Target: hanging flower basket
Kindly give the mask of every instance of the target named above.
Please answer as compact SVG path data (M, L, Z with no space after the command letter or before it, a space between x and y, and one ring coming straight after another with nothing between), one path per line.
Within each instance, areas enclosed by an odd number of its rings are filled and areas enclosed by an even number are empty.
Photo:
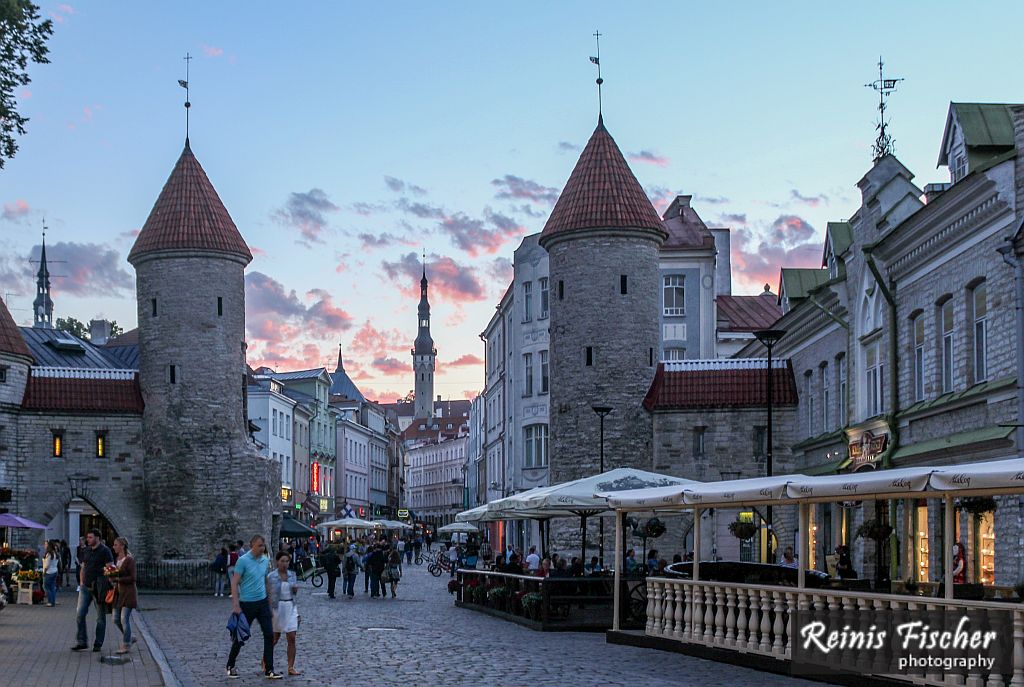
M652 517L647 522L645 526L645 536L648 538L657 538L663 535L666 531L666 527L662 521L658 518Z
M960 506L969 513L976 515L995 512L997 509L997 503L994 497L990 496L977 496L975 497L965 497L960 500Z
M874 519L870 519L861 524L856 533L856 538L868 538L880 542L888 538L893 531L892 526Z
M738 539L746 541L752 539L757 533L757 526L752 522L751 522L737 520L729 524L728 528L731 534Z

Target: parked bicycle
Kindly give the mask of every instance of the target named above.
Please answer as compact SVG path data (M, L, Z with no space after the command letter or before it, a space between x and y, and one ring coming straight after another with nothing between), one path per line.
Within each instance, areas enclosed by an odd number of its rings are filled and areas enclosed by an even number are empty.
M428 567L428 571L435 577L439 577L443 573L451 573L451 563L446 556L435 556Z
M325 568L317 567L311 559L304 559L300 564L300 568L297 574L297 579L305 581L309 581L314 588L319 588L323 585Z
M439 554L428 551L422 548L420 553L416 555L415 562L418 566L424 563L431 564L437 560Z

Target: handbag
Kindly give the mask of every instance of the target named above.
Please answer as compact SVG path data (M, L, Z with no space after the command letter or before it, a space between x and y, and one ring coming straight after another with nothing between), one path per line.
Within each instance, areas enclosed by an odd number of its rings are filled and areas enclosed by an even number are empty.
M117 586L112 586L107 592L105 596L105 603L108 605L113 605L116 599L117 593Z

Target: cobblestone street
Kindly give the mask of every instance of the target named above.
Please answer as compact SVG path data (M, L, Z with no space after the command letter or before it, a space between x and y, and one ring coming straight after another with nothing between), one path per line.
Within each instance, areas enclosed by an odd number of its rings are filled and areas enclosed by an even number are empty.
M548 685L597 687L641 684L650 687L690 685L726 685L730 687L814 684L757 671L659 651L606 644L603 633L542 633L454 606L454 599L446 592L447 577L433 578L424 567L411 566L400 585L398 599L371 599L363 591L362 576L357 580L355 601L328 600L325 591L303 585L298 598L302 621L299 633L297 666L304 675L284 678L291 685L417 685L435 681L453 687L464 685L503 687ZM225 625L231 608L227 598L149 595L142 600L147 623L176 675L184 686L225 684L224 667L230 645ZM266 684L259 671L262 640L257 629L237 660L242 679L231 684ZM282 673L286 668L284 640L275 653L275 667Z

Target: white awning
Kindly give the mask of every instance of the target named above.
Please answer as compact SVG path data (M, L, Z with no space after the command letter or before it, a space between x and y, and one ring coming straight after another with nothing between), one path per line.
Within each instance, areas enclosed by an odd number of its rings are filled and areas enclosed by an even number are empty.
M375 526L373 522L364 520L357 518L349 517L322 523L319 527L336 528L373 529Z
M469 522L488 521L488 504L483 504L483 505L458 513L455 518L455 522Z
M663 488L682 488L689 485L697 485L702 483L678 477L629 468L617 468L602 473L522 494L513 502L513 508L542 514L549 513L553 516L565 515L595 514L610 509L608 497L613 494L631 494L635 492Z
M1024 490L1024 459L1020 458L1007 459L934 468L930 478L930 488L939 491L963 491L981 489L1006 489L1011 491Z
M924 491L928 486L929 478L937 468L930 466L907 468L868 470L845 474L809 477L793 477L787 487L787 495L793 499L808 499L826 497L846 497L850 500L859 500L883 494L894 494Z
M438 533L473 533L478 532L478 528L471 524L464 522L455 522L442 527L437 530Z

